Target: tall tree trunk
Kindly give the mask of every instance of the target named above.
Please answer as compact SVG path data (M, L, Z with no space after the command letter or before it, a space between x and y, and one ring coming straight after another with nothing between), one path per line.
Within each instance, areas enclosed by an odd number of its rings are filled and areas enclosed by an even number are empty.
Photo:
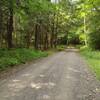
M8 48L12 48L13 47L12 42L12 38L13 26L13 6L10 6L9 9L9 15L7 25L7 40Z
M51 30L52 30L51 38L50 42L51 40L51 48L54 48L55 40L55 23L56 25L55 20L55 14L54 12L53 19Z
M56 16L57 21L56 24L55 33L55 35L54 38L55 36L54 41L54 45L56 49L57 45L57 41L58 29L58 13Z
M36 24L35 29L35 38L34 45L35 49L38 49L38 24Z
M0 47L2 47L2 11L0 6Z
M52 29L51 40L50 39L51 48L53 48L54 42L54 36L55 30L54 26L55 28L55 23L53 21L53 25L51 29Z
M26 39L27 47L28 48L30 48L31 37L31 33L27 33Z

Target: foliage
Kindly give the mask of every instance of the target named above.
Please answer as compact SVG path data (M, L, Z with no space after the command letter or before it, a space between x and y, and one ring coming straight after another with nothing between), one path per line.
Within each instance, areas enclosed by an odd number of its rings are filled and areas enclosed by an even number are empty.
M85 47L86 48L81 48L81 53L86 59L90 66L90 67L93 71L94 72L95 72L97 78L100 80L100 51L93 51L92 49Z
M100 0L59 0L59 2L53 3L49 0L1 0L0 3L0 48L10 48L8 49L15 48L30 48L30 47L34 48L38 50L45 50L54 48L58 47L60 51L64 48L57 45L61 44L59 45L66 44L85 44L90 46L91 48L96 49L100 49L100 12ZM0 66L5 65L14 65L18 63L24 62L28 59L30 59L34 56L29 56L31 55L30 53L31 51L28 52L23 49L18 49L20 50L13 50L9 51L5 50L4 53L1 49L1 53ZM23 52L24 52L26 56L24 58ZM10 52L14 52L15 55L11 55L13 54ZM7 58L4 57L6 54ZM31 54L35 56L33 53ZM5 60L6 62L3 61Z
M71 33L69 33L68 38L68 44L74 44L72 45L80 44L79 34Z
M89 44L92 48L96 49L100 49L100 45L99 44L100 40L99 36L100 32L100 19L99 21L100 15L100 0L62 0L56 3L51 2L51 0L16 0L9 0L7 1L3 0L1 1L0 2L0 47L2 48L25 47L29 48L34 46L36 49L47 50L47 49L57 47L57 44L58 46L60 40L65 43L68 43L68 38L69 36L69 42L73 42L85 44ZM67 36L67 38L62 37L61 36ZM61 39L59 39L60 36Z
M70 4L69 0L67 1L64 0L59 2L60 3L51 3L51 1L49 0L27 0L29 1L23 0L25 1L17 0L9 0L4 2L4 0L2 1L0 1L0 23L1 26L0 31L0 47L3 48L24 47L26 48L33 47L33 46L37 49L46 50L49 48L53 48L57 46L58 42L58 36L62 34L67 34L68 30L69 32L70 22Z
M96 30L95 31L89 34L89 43L90 47L94 48L92 49L96 49L100 50L100 32Z
M64 51L66 48L67 50L66 45L59 45L58 47L57 45L57 50L60 51Z
M98 0L86 0L82 2L81 3L82 7L81 5L81 9L80 12L81 10L80 14L81 16L80 17L84 19L83 27L84 33L86 36L85 37L85 41L87 41L87 44L93 49L99 49L100 51L100 43L99 45L100 41L100 22L99 17L100 19L100 12L99 14L100 10L100 1Z
M3 70L9 67L23 63L27 62L26 61L38 58L47 56L48 54L49 53L34 50L32 49L27 49L24 48L20 49L11 49L13 50L1 49L0 52L0 70Z

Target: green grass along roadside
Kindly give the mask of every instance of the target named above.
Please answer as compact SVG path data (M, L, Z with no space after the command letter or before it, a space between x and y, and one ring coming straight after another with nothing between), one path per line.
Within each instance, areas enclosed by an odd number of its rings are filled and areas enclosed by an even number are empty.
M66 48L65 47L64 45L60 45L59 47L58 45L56 49L50 49L46 51L39 51L32 49L20 48L8 50L9 49L0 49L0 71L3 71L7 69L16 66L14 65L18 65L26 63L28 61L29 61L43 57L45 57L52 54L56 52L62 51Z
M45 52L39 51L35 51L37 50L23 48L19 49L13 49L9 50L5 49L0 49L0 71L2 71L15 66L15 65L19 65L24 63L28 61L29 61L43 57L45 57L49 55L50 55L55 52L64 50L66 48L63 46L59 46L58 48L57 46L57 51L55 50L43 51ZM94 72L95 72L97 79L99 79L100 81L100 51L92 51L91 49L84 47L85 48L81 48L80 51L81 55L83 55L87 61L90 66L90 67L93 71Z
M22 48L20 49L13 49L9 50L5 49L0 49L0 71L2 71L12 67L16 65L19 65L31 60L41 58L39 57L44 57L48 56L49 52L35 51L37 50L30 49Z
M86 60L92 70L95 74L98 80L100 80L100 51L94 51L88 48L84 47L82 47L81 49L80 47L80 52L83 57L85 57Z

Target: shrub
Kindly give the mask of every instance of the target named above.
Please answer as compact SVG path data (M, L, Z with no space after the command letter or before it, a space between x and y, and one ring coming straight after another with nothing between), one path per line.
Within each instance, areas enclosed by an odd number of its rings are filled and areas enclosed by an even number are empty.
M100 50L100 31L98 30L99 31L95 31L89 34L89 44L92 49L96 49Z
M0 70L3 70L7 68L8 67L9 67L23 63L27 62L26 61L38 58L43 57L48 55L48 53L46 52L37 51L32 49L27 49L23 48L21 49L13 49L9 50L5 49L6 50L1 49L0 52Z

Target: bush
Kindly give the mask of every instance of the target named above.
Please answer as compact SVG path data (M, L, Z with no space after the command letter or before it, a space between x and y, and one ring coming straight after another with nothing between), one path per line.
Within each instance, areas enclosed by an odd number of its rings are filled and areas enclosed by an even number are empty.
M32 49L28 49L22 48L24 49L14 49L10 50L4 49L6 50L1 49L0 52L0 70L3 70L9 67L23 63L27 62L26 61L38 58L47 56L49 54L46 52L37 51Z
M100 50L100 32L98 31L96 31L89 34L89 44L91 48Z
M59 45L58 47L57 45L57 50L59 51L63 51L68 47L65 45Z
M81 54L85 57L87 61L90 66L90 67L95 73L97 78L100 80L100 51L93 51L92 49L84 47L85 48L81 48Z

